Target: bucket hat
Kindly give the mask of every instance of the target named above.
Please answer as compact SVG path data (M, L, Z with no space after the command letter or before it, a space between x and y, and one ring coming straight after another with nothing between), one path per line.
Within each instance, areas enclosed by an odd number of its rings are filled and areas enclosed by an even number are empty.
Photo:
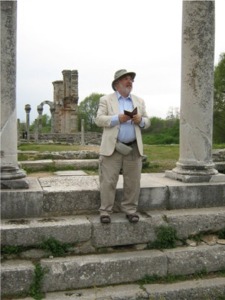
M133 72L129 71L129 73L126 69L123 69L116 71L114 75L114 80L112 82L112 87L115 92L115 90L114 85L116 81L123 77L124 76L130 75L132 78L133 79L135 78L136 74L137 73Z

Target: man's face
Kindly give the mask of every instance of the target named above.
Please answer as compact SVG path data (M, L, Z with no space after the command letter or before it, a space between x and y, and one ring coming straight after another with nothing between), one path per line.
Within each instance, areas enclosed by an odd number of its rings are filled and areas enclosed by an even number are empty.
M130 75L126 75L128 76L125 76L118 80L117 88L118 92L122 95L124 95L128 96L130 93L132 89L133 85L133 81L134 81L132 77Z

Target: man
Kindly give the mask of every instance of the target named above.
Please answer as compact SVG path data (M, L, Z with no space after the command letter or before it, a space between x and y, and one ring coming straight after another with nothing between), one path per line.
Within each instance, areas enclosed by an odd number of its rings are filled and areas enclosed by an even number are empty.
M110 215L112 212L115 199L116 188L121 169L124 181L123 190L123 199L121 203L121 209L126 215L131 223L139 222L139 218L137 211L138 202L140 191L140 184L142 164L143 148L141 129L146 128L150 126L150 121L147 115L144 101L131 93L134 79L136 75L134 72L128 72L124 69L116 71L112 83L112 87L115 92L100 98L99 106L95 122L98 126L104 128L102 138L100 149L99 168L100 192L101 201L100 212L100 221L103 223L111 223ZM137 108L133 115L130 112Z

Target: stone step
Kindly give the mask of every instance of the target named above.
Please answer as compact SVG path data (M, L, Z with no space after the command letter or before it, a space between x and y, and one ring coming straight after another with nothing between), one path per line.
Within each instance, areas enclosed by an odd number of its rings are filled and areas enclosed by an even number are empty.
M211 246L206 245L195 247L185 247L163 250L151 250L122 252L106 254L98 254L41 259L39 264L44 272L41 290L46 293L60 291L70 291L75 289L108 286L116 284L124 284L137 282L147 276L157 276L161 277L177 275L189 275L204 272L208 273L213 272L217 272L225 269L225 246L217 245ZM1 280L2 284L1 288L2 296L11 296L23 293L27 293L34 279L35 265L31 262L24 260L14 260L10 261L3 261L1 268ZM147 290L151 290L150 286Z
M99 180L98 176L75 176L56 176L36 178L28 177L29 189L25 190L1 190L1 215L3 219L16 218L46 217L87 214L97 214L100 206ZM142 174L141 179L141 190L138 209L141 212L152 210L192 208L225 206L225 182L197 183L185 183L173 180L165 177L164 173L155 173L153 174ZM120 175L117 187L115 206L114 210L119 212L122 195L123 179Z
M60 169L70 166L68 167L73 167L76 169L98 169L99 163L99 159L46 159L42 160L38 160L30 161L32 160L26 161L20 161L19 163L21 168L30 169L32 169L32 171L41 171L46 169L46 167L57 167L55 168Z
M186 209L177 210L149 211L144 214L140 214L140 222L131 225L123 213L116 213L111 215L112 221L110 224L100 224L99 215L76 216L72 216L48 218L20 219L15 219L1 220L1 240L2 246L18 246L38 248L42 242L50 238L53 238L61 243L69 243L75 246L74 251L79 253L83 251L88 252L96 252L100 248L129 245L146 244L153 242L156 238L156 229L162 225L171 227L175 229L179 240L184 240L192 236L204 233L215 233L225 228L225 207L217 207L212 208Z
M87 289L82 289L60 292L52 292L45 295L46 300L121 300L184 300L188 299L195 300L204 300L208 299L213 300L224 299L225 291L225 278L221 277L208 279L190 280L167 284L146 284L142 285L138 284L130 284L91 288ZM20 300L34 300L30 296L25 298L20 298ZM16 298L11 300L17 300Z

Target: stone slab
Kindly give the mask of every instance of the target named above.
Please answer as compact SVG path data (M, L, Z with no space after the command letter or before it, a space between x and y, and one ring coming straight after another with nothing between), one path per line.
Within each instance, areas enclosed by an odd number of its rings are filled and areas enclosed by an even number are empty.
M105 247L125 245L148 243L150 241L154 241L156 237L155 232L155 227L165 224L165 223L160 212L152 217L145 217L141 216L139 222L135 224L130 224L128 220L126 219L124 214L115 214L111 216L111 224L101 224L99 220L99 216L89 216L89 219L93 226L92 235L92 244L97 248L101 247Z
M72 160L54 160L54 165L57 167L67 166L71 166L82 169L84 168L89 169L87 168L93 169L91 168L97 169L99 165L99 160L97 159L80 159L76 160L70 159Z
M163 250L164 253L168 259L168 274L175 275L184 275L193 274L199 272L212 272L225 269L225 247L220 245L216 245L212 246L204 246L185 248L176 249L176 251L172 250Z
M67 291L75 289L120 284L131 283L144 278L147 275L151 276L156 275L163 277L169 274L174 275L188 275L202 272L203 271L211 272L223 270L225 265L225 247L216 245L214 246L200 246L195 248L189 247L171 249L162 251L154 250L120 252L108 254L88 255L46 259L40 261L41 265L46 271L43 282L43 292ZM19 289L25 292L29 289L34 269L34 266L29 261L13 261L2 262L2 290L6 294L10 295L15 295Z
M165 276L167 269L166 261L167 261L166 257L159 251L151 250L153 251L138 251L112 254L90 255L83 257L74 257L50 259L45 259L41 260L41 265L43 268L47 268L48 272L46 274L43 289L46 292L60 290L65 290L77 288L116 284L136 281L142 278L146 275L151 275L156 274L159 276Z
M33 279L34 273L34 266L31 262L22 260L11 260L13 261L9 261L3 262L1 264L1 294L2 296L7 295L13 295L22 293L28 291Z
M9 190L1 192L2 202L2 218L48 217L75 214L93 214L97 213L100 206L99 177L97 175L93 176L75 176L57 176L41 177L37 179L26 177L29 181L30 185L28 190ZM210 183L200 183L196 184L179 182L165 177L165 173L155 173L153 174L142 174L141 179L141 189L138 208L139 212L145 212L151 210L170 209L175 209L225 206L225 183L218 182ZM122 200L123 194L122 188L123 184L123 179L120 175L117 187L114 211L120 211L120 204ZM32 183L35 179L38 186L38 190Z
M76 216L78 217L56 218L33 219L7 220L3 220L2 222L1 239L2 245L7 246L7 245L28 246L38 246L44 241L51 237L62 243L70 243L74 244L78 242L82 242L87 241L91 238L91 225L85 216Z
M99 183L98 176L66 176L62 177L54 176L50 176L52 177L47 177L39 178L39 181L42 187L45 192L58 191L86 191L99 190Z
M29 189L17 190L7 190L1 191L1 217L5 219L12 218L27 218L34 217L42 215L43 205L43 190L39 183L39 181L35 178L27 177L29 185Z
M225 292L225 278L215 278L209 279L189 280L184 282L180 282L171 284L154 284L144 285L143 287L150 298L148 299L181 300L191 299L192 300L204 300L208 299L212 300L223 299Z
M42 169L50 166L54 166L54 161L50 159L45 159L47 160L41 160L29 161L25 161L19 162L21 167L27 169L25 168L29 168L33 170L44 170Z
M71 171L60 171L54 172L54 175L61 176L84 176L88 175L87 173L81 170L73 170Z
M195 208L204 207L214 207L221 206L219 207L225 206L225 183L204 183L202 184L191 184L180 186L168 186L169 193L168 208L169 209Z
M166 284L146 284L142 286L135 284L119 285L117 286L97 287L86 289L82 289L60 292L52 292L45 295L45 300L68 300L68 298L71 300L148 300L152 299L177 300L184 300L188 299L195 300L206 299L217 300L225 295L225 278L218 278L207 279L191 280L181 282ZM21 298L21 300L33 300L33 298L27 297L25 298ZM16 298L11 300L17 300Z
M108 224L104 224L100 223L99 215L80 216L54 217L50 218L2 220L1 225L2 241L2 245L20 245L37 247L43 240L52 237L64 243L79 243L88 241L89 251L93 252L97 249L104 247L121 246L144 244L154 241L156 237L155 232L158 227L162 225L171 227L176 229L177 235L179 239L184 240L194 235L211 232L217 232L225 228L225 207L217 208L193 209L166 211L167 210L158 211L152 211L148 212L144 215L140 215L140 222L131 225L123 213L111 214L112 223Z
M216 208L212 207L211 208L189 209L170 210L164 212L164 216L166 219L168 225L176 229L177 237L181 239L186 239L191 236L197 235L201 233L213 232L217 232L225 227L225 207L220 207ZM149 213L152 214L152 212Z

